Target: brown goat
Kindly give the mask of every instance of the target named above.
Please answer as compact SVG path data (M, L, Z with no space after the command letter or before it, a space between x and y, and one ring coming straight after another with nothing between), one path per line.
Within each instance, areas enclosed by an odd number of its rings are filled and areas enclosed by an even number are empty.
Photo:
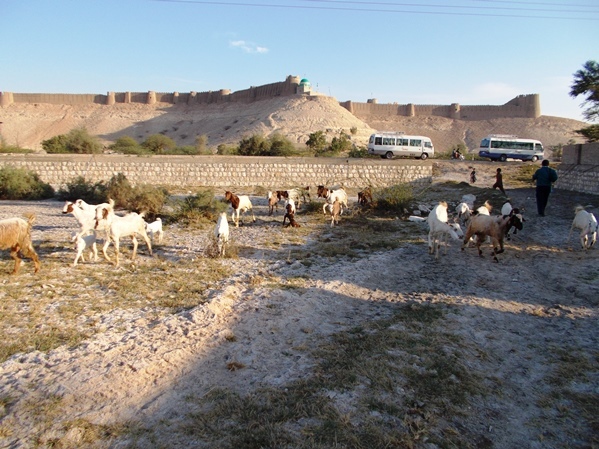
M10 256L15 262L14 268L12 274L17 274L22 260L19 256L19 251L24 256L32 259L35 267L34 272L38 273L40 266L39 258L32 245L31 236L31 230L35 219L35 215L29 215L27 221L20 218L11 218L0 220L0 249L10 249Z
M301 225L295 221L294 217L294 213L291 204L287 204L286 209L286 213L283 220L283 226L285 226L285 222L287 218L289 221L289 225L287 226L297 227L301 227Z

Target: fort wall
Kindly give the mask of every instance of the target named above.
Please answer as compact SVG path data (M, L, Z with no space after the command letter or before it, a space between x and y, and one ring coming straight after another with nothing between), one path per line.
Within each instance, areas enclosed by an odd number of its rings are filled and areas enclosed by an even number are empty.
M405 183L426 186L432 182L432 163L428 161L403 160L391 161L356 159L261 157L217 156L158 156L146 157L115 155L70 155L2 154L0 158L0 167L9 166L30 170L38 174L41 180L59 189L80 176L91 182L106 182L119 173L123 173L133 185L144 184L179 188L189 190L200 187L229 188L252 188L260 186L266 189L278 189L296 186L342 185L348 188L362 189L367 186L384 187Z
M233 92L226 89L215 91L180 93L182 92L109 92L105 95L93 94L60 94L0 92L0 108L15 103L43 103L73 105L97 104L108 105L133 103L148 104L186 104L192 106L198 104L213 104L234 102L247 103L282 96L310 94L309 88L306 92L298 76L288 76L285 81L258 86L253 86L247 89ZM398 104L379 104L374 98L364 103L350 101L340 102L340 105L362 120L367 121L377 117L402 116L436 116L462 120L485 120L499 118L536 118L541 115L539 94L531 94L518 96L503 105L462 105L455 103L448 105L430 105Z

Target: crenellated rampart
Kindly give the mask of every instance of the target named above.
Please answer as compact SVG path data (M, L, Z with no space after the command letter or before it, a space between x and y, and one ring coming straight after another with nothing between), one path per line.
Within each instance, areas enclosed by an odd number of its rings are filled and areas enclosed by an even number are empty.
M268 84L233 92L226 89L215 91L181 93L177 92L109 92L105 95L87 94L60 94L0 92L0 108L15 103L42 103L71 105L98 104L108 105L134 103L147 104L213 104L237 102L246 103L282 96L287 96L310 93L304 89L300 89L300 79L296 76L288 76L285 81ZM462 120L484 120L500 118L536 118L541 115L539 94L519 95L503 105L483 105L463 106L457 103L446 105L431 105L399 104L379 104L374 98L365 103L349 101L339 103L345 108L357 117L368 122L371 118L398 116L412 117L417 116L436 116Z

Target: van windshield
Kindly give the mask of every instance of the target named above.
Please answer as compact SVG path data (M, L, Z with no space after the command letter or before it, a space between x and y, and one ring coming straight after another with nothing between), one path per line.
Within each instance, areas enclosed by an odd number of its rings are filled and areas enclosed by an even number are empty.
M486 139L486 138L482 140L480 146L482 148L489 148L490 143L490 139Z

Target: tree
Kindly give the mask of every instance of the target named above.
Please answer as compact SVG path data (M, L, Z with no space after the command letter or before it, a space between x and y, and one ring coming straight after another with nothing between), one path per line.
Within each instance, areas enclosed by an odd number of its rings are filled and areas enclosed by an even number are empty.
M317 131L310 134L308 140L306 144L314 153L318 153L322 152L327 145L326 136L323 131Z
M592 121L599 119L599 63L590 59L584 64L583 69L577 71L574 75L574 82L571 87L570 96L575 97L585 94L586 95L586 99L583 104L588 108L582 113L587 120Z
M142 146L150 151L155 154L162 154L177 147L175 141L167 136L160 134L153 134L148 137L142 144Z

